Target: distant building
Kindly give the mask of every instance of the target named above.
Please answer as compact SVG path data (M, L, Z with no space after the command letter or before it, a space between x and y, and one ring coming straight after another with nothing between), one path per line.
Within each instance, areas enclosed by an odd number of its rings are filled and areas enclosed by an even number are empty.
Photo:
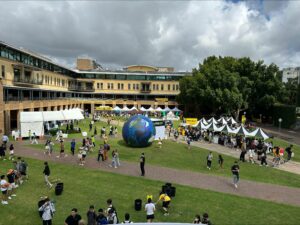
M283 69L282 82L287 83L289 79L293 79L298 78L298 82L299 84L300 74L300 67L293 67L289 68L285 68Z

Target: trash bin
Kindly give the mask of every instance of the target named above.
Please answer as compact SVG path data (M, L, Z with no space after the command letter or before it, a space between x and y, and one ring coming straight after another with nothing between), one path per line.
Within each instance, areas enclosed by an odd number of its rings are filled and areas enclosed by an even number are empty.
M136 211L140 211L142 208L142 200L140 199L136 199L134 205Z
M55 188L55 194L57 195L61 195L64 187L63 183L57 183L56 187Z

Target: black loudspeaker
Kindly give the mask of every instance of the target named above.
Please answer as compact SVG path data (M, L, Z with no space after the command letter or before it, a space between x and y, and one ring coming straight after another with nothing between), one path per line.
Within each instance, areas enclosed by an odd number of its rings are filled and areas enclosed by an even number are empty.
M172 186L171 188L170 186L170 195L168 196L172 197L175 197L176 193L176 187Z
M55 188L55 194L57 195L61 195L64 187L63 183L57 183L56 187Z
M142 200L140 199L136 199L134 203L134 206L136 211L140 211L142 207Z

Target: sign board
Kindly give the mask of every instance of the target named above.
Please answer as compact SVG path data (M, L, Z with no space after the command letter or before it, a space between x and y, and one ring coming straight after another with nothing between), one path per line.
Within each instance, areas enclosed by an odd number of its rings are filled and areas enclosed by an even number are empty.
M154 119L151 118L151 120L153 123L155 127L156 132L155 139L156 140L160 139L158 138L164 139L166 138L165 131L165 122L164 120Z
M189 125L193 125L197 124L198 121L197 118L185 118L185 123Z

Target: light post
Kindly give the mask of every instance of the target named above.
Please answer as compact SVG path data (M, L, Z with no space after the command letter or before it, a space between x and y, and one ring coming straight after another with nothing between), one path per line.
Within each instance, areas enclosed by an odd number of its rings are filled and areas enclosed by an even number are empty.
M281 124L283 120L281 119L283 118L279 118L278 120L279 124L279 134L281 131Z
M262 123L262 114L258 115L260 116L260 123Z

